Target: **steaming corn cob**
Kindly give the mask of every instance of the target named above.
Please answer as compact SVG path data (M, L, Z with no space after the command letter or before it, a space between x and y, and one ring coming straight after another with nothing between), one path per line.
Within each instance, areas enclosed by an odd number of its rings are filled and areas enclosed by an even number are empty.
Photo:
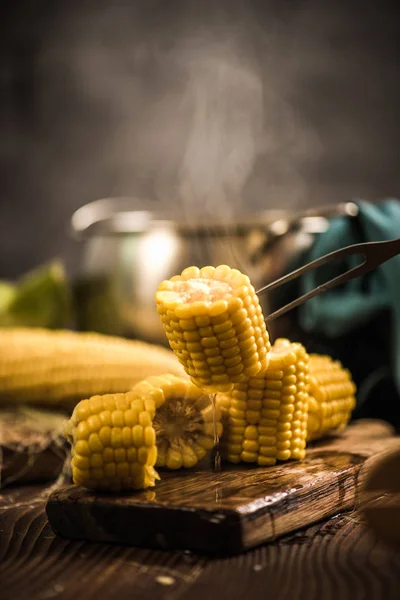
M269 337L258 299L248 277L240 272L225 265L216 268L209 266L201 268L191 267L184 270L181 274L161 283L156 294L157 309L161 317L170 346L194 383L203 389L210 392L231 390L234 384L265 371L268 367Z
M68 331L52 331L41 329L17 328L0 330L0 400L35 404L73 406L82 398L98 394L125 392L146 376L168 372L178 375L183 375L184 371L169 350L141 342L91 333L79 333Z
M355 395L356 387L348 370L343 368L339 361L334 361L331 357L311 354L310 358L309 367L310 372L308 432L307 439L312 440L317 439L334 431L339 431L344 428L350 419L351 413L355 406Z
M74 482L87 488L110 490L139 489L152 486L159 477L153 466L166 466L172 469L194 466L213 447L215 436L222 432L219 411L214 412L212 400L188 380L168 374L149 378L139 383L129 393L98 396L79 402L66 426L65 432L72 446L72 473Z
M247 381L236 384L230 394L217 394L217 403L222 412L223 434L221 441L221 457L232 463L247 462L255 462L263 466L275 465L277 460L304 459L306 442L308 401L308 354L301 344L291 343L287 340L277 340L271 350L269 366L265 373L251 378Z

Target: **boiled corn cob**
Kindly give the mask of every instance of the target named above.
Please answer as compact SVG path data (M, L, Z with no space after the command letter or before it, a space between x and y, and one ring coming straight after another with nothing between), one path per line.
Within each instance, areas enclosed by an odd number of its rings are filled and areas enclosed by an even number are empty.
M89 488L115 491L131 489L140 489L155 485L155 481L160 478L154 468L157 459L156 436L152 422L155 412L155 403L152 398L140 399L133 391L123 394L112 394L97 396L79 402L65 428L65 434L71 445L71 469L74 483Z
M269 339L258 298L247 276L225 265L216 268L209 266L200 269L194 266L186 269L180 274L160 283L156 296L157 309L161 317L170 346L194 383L208 392L232 390L233 384L247 379L265 371L268 367Z
M184 375L184 371L170 350L137 341L131 341L119 338L92 333L78 333L70 331L52 331L41 329L18 328L0 330L0 401L63 406L71 408L81 399L92 395L127 391L136 383L147 376L168 372L178 375Z
M113 490L140 489L154 485L159 477L153 466L165 466L171 469L194 466L213 447L215 438L222 432L219 411L214 408L211 397L206 395L189 380L168 375L150 377L139 383L129 393L98 396L79 402L66 426L65 432L72 446L72 475L75 483L91 489Z
M154 398L156 409L153 425L156 433L158 453L156 466L174 469L182 467L191 468L206 455L222 432L222 426L220 420L220 412L213 403L213 398L208 395L188 380L171 375L149 377L134 387L133 392L144 398Z
M340 362L334 360L328 356L311 354L309 365L310 374L308 431L307 440L314 440L333 432L339 431L345 427L349 420L356 403L355 396L356 387L349 371L342 366Z
M255 462L263 466L275 465L277 460L304 459L306 442L308 401L308 354L301 344L291 343L287 340L277 340L271 349L268 368L264 374L252 377L247 381L236 384L230 393L217 395L217 403L222 412L223 433L221 441L221 457L232 463L247 462Z

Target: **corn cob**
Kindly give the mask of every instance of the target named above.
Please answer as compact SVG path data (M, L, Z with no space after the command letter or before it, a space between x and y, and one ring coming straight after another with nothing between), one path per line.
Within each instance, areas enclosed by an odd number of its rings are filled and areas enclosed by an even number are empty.
M171 375L150 377L135 386L132 391L144 398L153 398L156 406L156 412L153 423L157 439L158 455L156 466L174 469L182 467L191 468L206 455L222 432L222 426L220 420L220 411L214 406L212 398L188 380Z
M18 328L0 330L0 400L11 402L50 405L60 405L70 409L82 398L87 398L93 395L126 391L146 376L168 372L178 375L184 375L184 371L170 350L142 342L91 333L79 333L68 331L52 331L41 329Z
M181 274L161 283L156 294L157 310L161 317L170 346L194 384L209 392L232 390L233 384L247 379L265 371L268 366L269 338L258 299L248 277L240 272L225 265L216 268L209 266L201 268L191 267L184 270Z
M255 462L263 466L270 466L276 464L277 460L302 459L305 455L308 402L308 354L301 344L291 343L287 340L277 340L271 350L269 360L269 367L265 373L251 378L247 381L236 384L230 394L217 394L217 403L222 412L223 434L221 441L221 457L232 463L247 462Z
M335 361L331 357L312 354L310 358L309 367L310 372L308 432L307 439L314 440L333 432L339 431L345 427L349 420L356 403L355 396L356 387L348 370L344 368L339 361Z
M111 394L93 397L79 402L65 428L65 434L71 445L71 468L74 483L88 488L115 491L130 489L140 489L155 485L155 481L160 478L154 468L157 456L156 437L152 422L155 412L155 402L152 398L140 399L133 391L123 394Z
M140 489L154 485L159 477L153 466L165 466L171 469L194 466L214 446L214 440L222 431L219 412L214 410L212 399L188 380L168 374L149 378L139 383L129 393L98 396L79 402L65 428L65 432L72 446L72 475L75 483L91 489L101 489L115 491L129 489Z

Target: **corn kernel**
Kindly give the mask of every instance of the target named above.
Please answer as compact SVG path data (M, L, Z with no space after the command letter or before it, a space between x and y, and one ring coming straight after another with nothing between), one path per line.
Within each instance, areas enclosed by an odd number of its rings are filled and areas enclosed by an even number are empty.
M122 479L124 478L128 478L130 473L130 471L129 466L127 462L121 462L116 464L116 473L118 477Z
M105 463L109 463L114 461L114 450L110 447L106 447L103 451L103 459Z
M90 463L89 458L76 454L72 459L71 462L72 466L77 468L78 469L84 470L89 469Z
M122 432L121 428L113 427L111 431L111 445L113 448L117 448L121 446L122 446Z
M89 437L88 444L91 451L92 452L102 452L103 450L103 446L100 441L98 434L94 433L91 433Z
M75 451L77 455L85 456L89 456L90 454L90 450L88 444L86 440L81 440L76 442L75 447Z
M126 460L126 450L123 448L116 448L114 451L114 459L116 463L125 462Z
M110 463L112 462L105 464L104 469L104 475L109 478L112 478L116 476L116 465L114 462Z
M145 465L147 462L148 455L148 451L146 447L145 446L141 446L138 450L137 455L137 459L139 463Z
M136 448L140 448L144 443L143 428L141 425L137 425L132 428L132 440L133 444Z
M102 446L105 447L109 446L111 443L111 428L108 426L103 426L100 430L99 435L99 439Z
M147 426L144 430L144 442L146 446L150 447L155 446L156 442L156 437L155 432L152 426Z

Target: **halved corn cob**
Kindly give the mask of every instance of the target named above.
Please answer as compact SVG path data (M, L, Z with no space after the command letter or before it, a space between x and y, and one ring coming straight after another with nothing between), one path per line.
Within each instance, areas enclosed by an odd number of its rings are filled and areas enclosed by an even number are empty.
M310 372L308 432L307 440L315 440L335 431L339 431L344 428L350 419L352 411L356 404L355 394L356 388L349 371L343 367L341 363L327 356L311 354L309 365Z
M153 421L157 439L158 454L156 466L177 469L181 467L191 468L212 449L217 439L222 433L221 417L219 409L214 405L214 399L205 393L198 387L188 380L171 375L150 377L133 387L133 392L139 395L142 399L151 398L155 400L156 411Z
M127 391L146 376L168 372L184 376L184 371L170 350L142 342L92 333L78 333L64 330L56 331L30 328L0 329L0 401L63 406L70 409L81 399L92 395Z
M160 478L154 468L157 456L156 437L152 422L155 412L155 402L152 398L140 399L133 391L123 394L113 394L98 396L79 402L65 428L65 434L71 445L71 468L74 483L89 488L116 491L130 489L140 489L155 485L155 481Z
M275 465L277 460L302 459L305 455L308 403L308 354L301 344L291 343L287 340L277 340L271 349L268 368L265 373L251 378L247 381L236 384L230 394L217 394L217 403L222 412L223 434L221 441L221 457L232 463L247 462L256 462L260 465L266 466Z
M227 391L236 383L263 372L267 369L270 343L258 298L247 276L225 265L216 268L209 266L201 268L191 267L184 270L181 274L160 283L156 296L157 309L161 317L170 346L194 383L208 392Z
M170 374L148 378L139 383L129 393L98 396L80 402L75 408L65 430L72 447L72 473L74 482L87 488L110 490L139 489L154 485L159 477L153 466L167 467L171 469L194 466L214 445L214 441L221 433L220 413L213 405L212 399L188 380Z

